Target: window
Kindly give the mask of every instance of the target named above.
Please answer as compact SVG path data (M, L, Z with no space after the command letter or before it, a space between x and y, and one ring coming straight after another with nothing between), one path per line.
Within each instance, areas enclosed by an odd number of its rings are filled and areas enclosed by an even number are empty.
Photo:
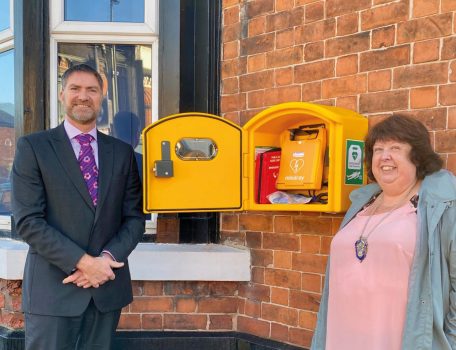
M50 0L51 22L51 29L50 52L51 80L56 83L51 85L51 126L55 126L60 122L58 110L58 87L60 76L70 65L84 62L97 68L104 78L105 84L104 90L105 98L103 112L97 125L106 132L110 132L113 119L116 113L125 111L135 113L140 119L140 126L144 127L157 119L158 109L157 103L158 67L157 57L158 45L158 34L155 26L158 9L156 0L97 0L95 5L104 7L117 6L121 7L126 19L132 16L139 17L132 14L134 7L143 8L141 23L128 22L124 23L113 23L97 22L93 19L84 19L84 14L88 12L93 13L93 1L83 0ZM79 21L66 21L62 15L65 8L65 14ZM86 11L89 6L92 11Z
M142 149L140 142L140 133L145 126L152 123L152 72L151 68L152 56L152 49L150 45L87 44L73 43L58 43L58 91L60 91L60 78L64 71L73 65L80 63L85 63L94 67L101 75L104 83L103 90L104 96L101 113L97 120L97 126L100 131L119 138L133 146L138 155L137 160L142 164L140 156ZM59 124L63 119L64 113L59 103Z
M51 18L50 56L51 88L50 94L51 108L51 128L56 126L64 119L58 100L61 76L66 69L78 63L86 63L97 69L102 76L104 82L102 111L97 121L97 126L100 131L117 137L131 144L135 149L138 166L142 166L142 141L139 133L146 126L158 119L158 31L156 25L158 14L158 0L49 0ZM155 215L146 224L147 232L154 233Z
M65 0L64 13L64 17L65 21L107 22L119 22L144 23L144 0L100 0L96 1L90 0ZM86 10L90 7L90 11Z
M0 0L0 53L6 49L12 48L13 44L13 0Z
M11 215L11 191L10 174L15 151L15 124L14 120L15 110L14 83L14 67L13 26L13 0L0 0L0 77L2 77L0 81L0 237L4 236L3 232L9 232L11 224L10 213Z
M10 174L14 156L15 144L14 115L14 50L10 50L0 53L0 75L2 78L0 85L0 174L0 215L9 215L11 211L11 191Z
M0 0L0 32L5 30L9 28L10 26L10 0Z
M131 35L144 36L150 36L145 40L150 40L151 36L156 37L158 33L157 27L158 9L158 0L49 0L49 6L51 15L50 19L51 31L54 35L59 34L77 34L86 33L90 35L105 34L117 34L118 40L122 40L121 36Z

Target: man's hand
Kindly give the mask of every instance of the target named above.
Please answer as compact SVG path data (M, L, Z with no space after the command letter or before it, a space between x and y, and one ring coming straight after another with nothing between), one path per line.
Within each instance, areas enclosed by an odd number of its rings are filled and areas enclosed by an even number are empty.
M115 275L112 269L123 267L124 263L113 261L109 255L105 254L101 257L93 257L87 254L85 254L79 261L76 266L77 269L74 273L63 280L63 284L73 283L80 287L87 288L92 287L97 288L110 280L115 280Z
M63 280L63 284L71 283L75 284L79 287L87 288L92 287L92 286L88 280L83 274L80 270L76 270L69 276Z

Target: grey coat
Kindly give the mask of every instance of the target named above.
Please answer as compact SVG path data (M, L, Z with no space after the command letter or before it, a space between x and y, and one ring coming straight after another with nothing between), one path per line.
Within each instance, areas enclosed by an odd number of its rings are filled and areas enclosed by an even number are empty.
M419 199L417 211L418 220L416 248L409 279L409 284L407 312L402 342L402 350L430 350L456 349L456 177L448 171L442 170L424 178L419 193ZM326 323L328 303L329 258L324 290L322 296L316 329L311 348L313 350L324 350L326 339ZM352 203L341 225L343 228L379 190L378 184L370 184L360 189L353 191L350 196Z

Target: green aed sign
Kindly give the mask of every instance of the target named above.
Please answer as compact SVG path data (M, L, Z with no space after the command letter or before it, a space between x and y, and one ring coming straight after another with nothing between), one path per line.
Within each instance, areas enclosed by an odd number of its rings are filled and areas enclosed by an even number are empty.
M364 166L363 162L364 156L364 141L346 139L346 155L345 178L345 185L362 185L364 178Z

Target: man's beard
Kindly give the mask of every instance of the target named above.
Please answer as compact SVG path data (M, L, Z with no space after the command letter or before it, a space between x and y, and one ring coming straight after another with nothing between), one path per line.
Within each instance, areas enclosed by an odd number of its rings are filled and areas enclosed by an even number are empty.
M73 112L73 108L69 109L68 109L66 115L67 113L68 117L78 123L86 125L86 124L90 124L94 121L95 121L99 114L100 114L100 110L97 111L93 110L92 113L83 113Z

